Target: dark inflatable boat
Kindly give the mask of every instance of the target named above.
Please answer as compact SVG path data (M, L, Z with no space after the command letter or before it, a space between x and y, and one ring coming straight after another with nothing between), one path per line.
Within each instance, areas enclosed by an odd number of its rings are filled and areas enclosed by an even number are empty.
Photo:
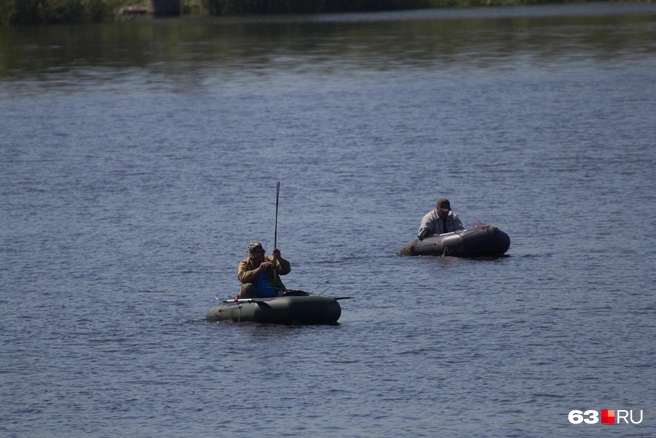
M252 322L293 325L309 325L314 324L335 325L341 315L341 307L338 300L351 297L333 297L314 295L298 291L293 293L278 297L242 299L236 301L226 300L210 308L207 314L207 320L211 322L225 322L230 321L237 322L248 321Z
M504 255L509 248L510 244L510 239L508 235L497 227L485 225L477 228L438 235L411 242L400 251L399 255L421 256L424 255L445 256L464 257L492 257Z

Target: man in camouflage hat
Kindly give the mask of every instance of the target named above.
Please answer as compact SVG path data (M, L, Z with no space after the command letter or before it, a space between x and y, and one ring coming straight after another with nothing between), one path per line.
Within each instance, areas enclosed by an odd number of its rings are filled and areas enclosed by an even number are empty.
M451 210L449 199L441 198L438 201L435 209L425 215L422 219L420 227L418 231L418 239L422 241L424 237L429 237L435 234L442 234L461 230L465 230L459 218Z
M238 269L238 278L242 284L241 290L236 299L241 298L246 298L269 297L281 295L286 288L280 279L280 275L287 275L291 270L290 263L286 260L282 258L279 249L274 249L271 256L266 256L261 243L257 242L253 242L248 247L248 258L240 261Z

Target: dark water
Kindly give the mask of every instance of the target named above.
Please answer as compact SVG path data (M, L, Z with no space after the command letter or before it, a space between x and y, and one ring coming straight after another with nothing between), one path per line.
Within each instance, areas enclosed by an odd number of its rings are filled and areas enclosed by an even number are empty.
M656 316L654 239L656 195L656 6L648 4L515 8L238 20L161 20L94 26L0 29L0 435L9 437L130 436L654 436L656 432ZM206 323L204 317L211 304L237 292L236 267L252 240L273 246L276 181L281 181L277 244L292 264L287 287L356 297L343 302L339 327L297 327ZM444 195L468 227L478 220L500 226L512 239L508 257L490 260L398 257L395 253L414 238L421 218ZM626 409L645 413L640 425L571 425L567 414L572 410Z

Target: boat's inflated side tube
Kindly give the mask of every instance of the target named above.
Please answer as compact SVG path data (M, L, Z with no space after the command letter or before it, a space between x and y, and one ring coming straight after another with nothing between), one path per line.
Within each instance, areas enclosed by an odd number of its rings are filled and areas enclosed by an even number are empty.
M463 257L479 257L502 256L509 249L510 243L510 239L508 235L497 227L491 226L484 226L479 228L434 236L428 237L420 241L416 240L410 243L399 252L400 255L408 255L412 256L431 255Z
M235 322L248 321L263 323L285 324L290 325L303 324L336 324L341 314L341 306L334 297L316 296L283 296L261 301L243 302L233 302L218 304L209 309L207 316L207 321L231 321Z

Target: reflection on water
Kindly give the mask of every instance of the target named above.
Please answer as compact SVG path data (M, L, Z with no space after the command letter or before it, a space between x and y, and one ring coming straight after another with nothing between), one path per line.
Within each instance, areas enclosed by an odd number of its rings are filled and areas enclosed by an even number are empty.
M220 76L222 82L282 73L350 74L356 71L380 71L410 68L483 68L502 65L507 69L519 64L547 65L562 62L592 62L611 59L621 62L628 57L647 56L656 52L656 6L648 4L631 5L578 5L445 11L437 10L367 14L231 19L186 19L152 20L96 25L3 28L0 48L0 91L8 86L13 92L30 90L38 80L40 87L75 88L133 81L152 85L153 81L174 82L176 87L192 86Z

